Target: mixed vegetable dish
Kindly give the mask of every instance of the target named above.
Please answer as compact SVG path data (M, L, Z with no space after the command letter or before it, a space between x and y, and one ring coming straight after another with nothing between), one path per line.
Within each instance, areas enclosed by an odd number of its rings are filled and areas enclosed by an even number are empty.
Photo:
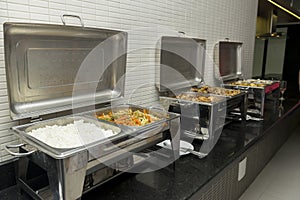
M114 112L111 111L105 114L106 113L100 113L96 115L97 118L103 120L104 120L118 124L119 124L130 126L143 126L150 123L160 120L159 118L152 115L145 109L141 111L142 110L137 110L133 111L132 109L124 109Z

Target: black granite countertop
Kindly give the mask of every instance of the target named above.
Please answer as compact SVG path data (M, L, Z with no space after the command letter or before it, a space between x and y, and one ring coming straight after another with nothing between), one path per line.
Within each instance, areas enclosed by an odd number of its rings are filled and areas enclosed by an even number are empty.
M175 162L175 168L171 165L157 171L138 174L126 174L84 195L82 199L96 199L100 197L103 199L150 199L173 199L187 199L204 185L228 164L235 158L237 153L243 151L245 143L249 143L249 140L253 140L260 133L255 131L247 133L240 129L240 122L236 122L232 124L224 130L217 144L207 157L200 159L196 156L190 154L182 156ZM197 141L192 143L196 148L200 145ZM255 130L250 128L249 128L249 130Z
M265 114L263 121L247 121L245 125L240 121L234 121L224 127L221 135L216 145L207 157L200 159L196 156L190 154L182 156L175 162L175 168L171 165L157 171L137 174L125 174L84 195L82 199L86 200L97 199L126 199L149 199L163 200L167 199L178 200L187 199L200 189L210 180L220 172L247 149L263 136L267 129L280 120L278 110L269 109ZM287 101L284 105L286 115L297 103L297 101ZM197 150L201 145L201 142L194 141L193 144Z
M274 110L270 109L265 114L263 121L247 121L245 125L240 121L234 121L224 127L221 135L216 145L207 157L200 159L196 156L190 154L182 156L176 161L175 166L172 164L160 170L151 172L135 174L125 173L95 189L83 195L81 199L85 200L100 199L119 200L134 199L152 199L161 200L170 199L175 200L188 199L233 161L250 147L263 136L267 129L268 129L280 120L278 116L278 109ZM26 196L20 196L16 187L12 187L0 192L0 196L5 197L4 199L31 199ZM287 101L284 105L286 115L297 104L298 106L298 101ZM201 142L196 141L192 142L196 149L201 146Z

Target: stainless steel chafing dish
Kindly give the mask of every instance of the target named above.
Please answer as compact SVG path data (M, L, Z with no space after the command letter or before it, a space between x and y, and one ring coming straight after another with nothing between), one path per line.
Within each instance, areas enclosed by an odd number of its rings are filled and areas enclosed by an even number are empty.
M247 92L249 101L248 108L249 106L248 112L253 112L257 114L262 118L263 118L265 106L265 101L268 100L273 101L274 104L278 104L277 100L279 96L279 81L266 80L252 79L244 79L242 71L241 60L242 43L225 41L220 41L215 47L215 57L214 55L215 63L219 66L216 70L216 77L222 81L225 88L242 90ZM254 109L250 109L252 105Z
M157 84L160 94L160 101L164 108L169 110L169 111L181 113L181 123L182 135L196 139L204 140L208 140L208 143L215 143L214 139L216 139L221 132L224 125L228 122L225 118L229 112L236 108L238 108L241 113L242 118L245 119L245 107L247 99L246 93L242 91L235 95L230 96L226 95L209 93L202 93L196 90L206 86L202 75L204 71L205 45L205 40L177 37L162 37L161 42L161 64L157 72ZM201 152L206 154L209 152Z
M20 120L21 125L12 128L13 132L20 138L21 144L15 145L9 145L5 147L8 152L18 157L17 184L25 191L35 199L78 199L84 193L109 180L119 173L133 169L136 165L146 162L148 153L140 156L134 154L154 145L167 137L171 137L173 152L169 152L172 160L177 159L179 155L180 121L179 115L152 108L133 105L119 105L113 106L110 102L123 97L124 91L124 76L126 69L126 55L127 33L118 31L74 26L19 23L4 23L4 30L6 69L11 115L13 119ZM82 145L62 146L58 147L30 134L34 131L53 126L67 126L78 119L102 129L111 130L115 133L108 137L101 137L85 141L86 134L82 139ZM157 120L144 126L134 127L120 125L97 119L96 114L100 112L111 112L125 108L140 110L145 110L155 116ZM46 171L49 184L36 187L27 177L30 161ZM15 152L14 147L20 151Z

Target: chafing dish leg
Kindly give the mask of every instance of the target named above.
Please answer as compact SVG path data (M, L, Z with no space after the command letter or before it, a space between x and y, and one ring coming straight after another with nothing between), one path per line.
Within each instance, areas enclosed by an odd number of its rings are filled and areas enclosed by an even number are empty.
M247 95L244 95L243 99L240 106L240 109L242 121L244 124L245 125L247 113L247 109L248 101Z
M264 108L265 98L265 94L263 91L262 93L261 96L262 94L261 101L261 107L260 114L263 119L264 113Z
M20 180L22 180L26 181L27 179L26 180L27 175L29 160L27 157L23 157L19 158L18 162L16 162L15 166L16 176L16 180L18 187L19 185L18 189L21 194L23 192L22 188L24 188L20 185L20 183L21 185Z
M262 119L264 115L264 111L265 95L265 90L254 90L253 96L253 100L254 102L255 108L259 110L259 114Z
M59 200L63 199L62 188L62 183L63 179L59 169L60 166L62 161L61 160L57 160L56 163L53 159L53 162L51 163L51 167L52 168L48 168L47 172L49 183L50 188L53 200L54 199L59 199ZM50 165L48 166L50 167Z
M29 159L25 157L21 157L21 159L20 157L16 165L17 178L19 178L23 180L26 180L28 167L29 161Z
M202 145L199 151L199 153L201 153L204 155L200 158L206 157L213 148L214 146L217 142L221 134L222 130L222 126L224 125L224 121L219 121L221 120L225 120L226 113L226 109L224 109L220 111L218 111L218 106L216 105L214 105L209 108L209 123L208 127L209 133L209 137L208 139L203 141Z
M52 193L54 199L65 200L74 199L78 199L81 197L85 178L88 159L88 154L87 150L78 153L74 156L59 160L53 160L54 162L51 168L47 171L48 176L50 189Z
M180 138L181 131L180 130L180 118L176 118L169 123L171 123L170 128L171 142L173 153L174 158L173 167L175 167L175 161L179 158L179 154Z

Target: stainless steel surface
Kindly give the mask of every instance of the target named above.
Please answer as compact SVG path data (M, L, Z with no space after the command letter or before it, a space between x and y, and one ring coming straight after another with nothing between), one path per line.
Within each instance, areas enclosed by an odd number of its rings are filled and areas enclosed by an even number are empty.
M121 127L121 133L111 139L116 142L112 145L106 145L104 141L96 142L89 146L81 147L73 149L54 149L30 137L26 134L26 130L29 131L35 128L53 124L64 124L74 120L74 118L62 117L62 118L47 120L44 122L37 122L32 124L28 124L17 127L16 130L24 141L29 144L20 148L29 153L31 145L38 149L27 157L21 157L19 161L19 183L25 191L31 191L32 189L26 185L26 174L29 160L46 170L49 180L49 186L52 195L51 198L58 199L76 199L80 197L83 191L83 183L86 175L92 174L106 166L113 165L121 160L125 159L129 156L132 156L132 152L137 152L157 143L164 139L163 134L164 130L169 130L172 138L172 145L174 152L174 159L179 157L179 145L180 133L178 136L178 131L180 128L179 114L168 113L155 109L150 111L162 119L156 123L150 124L152 126L146 126L137 128L131 127ZM95 122L96 118L89 112L81 116L76 116L80 119L83 118L91 122ZM92 168L87 167L88 162L94 162L96 159L100 166ZM102 124L108 127L119 129L110 123L105 123L97 121ZM140 109L146 109L146 108L131 105L131 108ZM103 108L102 111L108 111L108 108ZM97 187L100 183L93 186ZM38 193L33 196L39 196Z
M115 124L111 122L108 122L104 120L100 120L100 121L115 125L119 127L126 132L126 134L130 136L128 139L118 143L113 146L103 149L106 151L111 152L128 147L131 148L130 145L134 147L135 143L149 141L145 143L145 145L151 141L151 138L156 136L160 133L164 132L165 130L169 130L172 138L175 142L173 143L175 152L175 157L179 156L179 150L178 152L179 144L179 139L176 134L180 128L179 122L178 120L180 116L176 113L166 112L162 110L154 108L150 108L134 105L126 104L106 108L102 108L95 111L96 112L87 113L87 115L92 116L98 115L104 113L112 112L117 112L121 110L127 109L138 110L146 110L150 114L154 116L159 118L159 120L143 126L128 126L120 124Z
M262 119L264 115L265 106L265 102L266 98L273 96L273 94L277 92L278 94L279 92L279 81L270 81L271 83L261 87L250 86L232 85L230 82L230 81L222 85L226 88L235 89L239 89L244 91L248 93L249 102L250 104L252 100L255 108L256 107L259 111L258 115L259 114ZM274 99L276 99L276 97L278 95L275 94L275 97L271 97ZM247 107L249 106L248 104Z
M164 112L158 110L156 115L161 117L161 120L147 126L139 127L125 127L121 125L118 125L104 121L100 121L95 118L93 113L87 113L83 116L75 116L63 117L47 120L41 122L37 122L13 127L13 130L19 134L17 135L23 139L26 143L31 145L35 147L39 150L52 157L56 159L63 159L69 157L78 153L86 149L93 153L94 156L103 157L115 151L135 143L142 140L146 139L170 128L170 121L180 116L172 113L168 114ZM109 138L97 141L74 148L55 148L33 137L27 133L34 129L41 128L46 126L61 125L65 125L71 123L75 120L79 120L81 119L85 121L85 122L92 123L104 129L112 130L117 133L113 136ZM112 110L108 108L104 108L97 111L97 112L104 111L102 112ZM130 106L132 107L141 109L144 107L136 106ZM124 104L122 107L118 107L115 109L120 109L124 108ZM111 144L116 141L120 141L117 143ZM167 114L168 118L165 118Z
M271 96L268 94L273 94L271 93L279 87L275 86L278 84L275 80L272 84L261 87L249 86L234 86L229 83L243 78L243 74L241 65L242 57L241 58L242 50L242 43L225 41L220 41L215 47L214 60L218 65L218 69L215 69L216 73L215 76L224 82L223 87L231 89L239 89L248 92L249 103L252 103L252 99L254 105L259 111L260 116L263 117L264 113L266 96Z
M164 128L164 126L168 127L168 124L164 122L167 122L179 116L173 113L169 113L160 109L155 108L151 107L145 107L136 105L128 104L122 104L120 105L112 106L98 109L89 113L86 113L87 115L96 116L109 113L116 113L120 111L125 111L130 110L133 112L138 110L143 112L145 109L145 111L153 116L158 118L158 120L145 125L137 126L129 126L121 124L114 124L124 129L126 129L131 132L138 130L139 131L143 131L148 130L150 129L155 130L158 128ZM98 119L101 121L106 122L108 121L104 120ZM113 124L115 123L111 122L109 122Z
M52 195L52 199L57 199L61 200L66 199L77 199L81 197L82 193L84 180L87 166L88 158L88 153L86 150L78 153L65 159L61 159L57 160L40 151L35 152L32 156L28 157L24 157L19 159L17 170L18 184L26 191L34 191L27 183L26 185L27 179L26 177L27 173L29 159L33 162L47 171L47 175L49 180L49 187ZM32 197L39 199L43 199L39 194L35 192L31 192Z
M157 80L157 86L160 92L172 90L176 90L182 88L189 87L197 85L203 81L203 77L205 60L205 40L198 39L194 38L174 37L170 37L164 36L161 40L161 58L160 62L161 66L158 68L159 80Z
M229 97L211 94L204 94L190 93L191 95L200 96L208 96L218 98L220 100L210 101L208 100L200 102L181 99L176 97L184 93L194 86L200 87L204 85L203 73L204 75L205 42L204 40L181 37L162 37L161 44L161 58L160 63L158 83L160 94L160 102L164 109L169 110L174 107L181 112L181 127L183 135L197 139L202 139L212 141L216 133L219 133L224 124L226 113L234 108L239 108L244 120L245 118L245 111L247 99L247 94L243 92L241 94ZM216 63L220 62L224 66L230 66L229 70L222 73L229 72L225 75L239 74L241 70L241 43L227 42L219 42L217 48L218 51ZM224 59L228 56L232 60L228 62ZM220 48L220 54L222 59L219 60L219 46Z
M10 149L16 149L16 148L18 149L26 144L18 144L16 145L6 145L3 147L5 151L6 151L11 155L15 156L16 157L23 157L28 156L34 153L36 150L29 151L25 153L20 153L11 151Z
M180 100L173 98L161 96L160 99L161 104L167 108L175 107L180 108L181 112L181 127L182 135L190 137L191 135L195 139L201 139L208 140L213 138L214 133L220 129L221 120L225 118L226 104L218 103L210 104L212 103L192 102L193 101ZM203 128L208 129L207 133L203 133L202 130ZM177 104L178 101L181 104Z
M103 145L103 149L113 141L121 138L126 137L127 133L121 132L121 128L108 124L102 123L90 118L80 116L74 117L69 117L64 117L53 119L42 121L13 127L12 129L17 133L19 137L27 143L35 147L39 150L56 159L63 159L89 148L100 145ZM34 129L41 128L46 126L61 125L65 125L71 123L75 120L79 120L81 119L87 122L92 123L102 128L107 129L114 130L117 134L106 140L95 141L91 143L80 146L76 148L67 148L63 149L59 148L55 148L43 142L28 134L27 133ZM106 153L102 151L103 155Z
M244 121L246 116L247 102L247 93L243 92L237 95L229 97L220 95L208 94L204 94L193 92L185 92L181 94L184 94L204 96L209 96L216 97L220 100L212 102L202 102L190 100L180 99L172 95L160 96L160 102L165 109L169 109L171 105L175 106L179 106L185 113L181 112L181 123L185 123L183 117L187 117L187 124L191 124L193 120L195 122L193 126L189 125L191 129L184 129L185 135L195 135L194 138L199 138L208 139L210 135L214 134L214 130L221 129L222 125L221 121L226 119L226 113L229 113L237 107ZM201 128L208 129L208 133L201 133ZM187 126L182 125L182 128L187 127ZM202 123L205 121L207 123Z
M200 102L202 101L198 102L206 105L210 105L226 101L226 100L235 99L242 97L246 94L244 93L246 92L242 91L240 93L233 96L229 96L216 94L209 93L205 94L206 93L193 92L190 91L186 92L182 92L181 94L191 95L193 96L212 97L216 97L210 102ZM179 101L185 100L183 99L178 98ZM191 101L194 102L196 101ZM186 101L188 101L187 99Z
M109 101L123 96L124 92L124 76L126 65L126 51L127 33L118 31L58 25L15 23L4 23L4 31L6 70L9 96L12 118L16 119L42 115L79 107L87 106Z
M69 17L78 18L82 27L84 27L84 25L83 21L80 16L76 15L67 14L63 14L61 17L61 18L63 25L66 25L65 18L65 17Z
M189 100L177 98L177 97L172 95L170 96L160 96L161 99L168 99L181 106L185 106L195 104L210 106L222 103L226 103L226 98L224 97L220 97L218 100L210 102L204 102ZM184 94L191 95L197 97L197 96L204 97L209 97L212 95L204 94L200 94L193 92L184 92L180 94ZM217 97L219 97L218 95Z
M61 193L60 196L64 196L64 199L76 199L81 197L82 192L83 188L84 178L86 174L86 170L88 159L88 153L87 151L83 151L73 156L63 160L59 160L62 162L62 170L58 172L60 172L58 180L59 180L59 184L61 184L64 189ZM51 186L51 182L50 185Z
M49 119L13 127L15 133L25 145L19 145L20 155L31 154L25 157L21 156L17 173L18 184L34 198L41 199L38 193L26 183L27 179L28 163L30 161L46 170L53 199L77 199L81 197L86 173L93 173L107 165L112 165L158 143L167 137L172 138L172 154L171 159L179 159L180 119L179 115L152 108L152 109L130 105L132 109L146 109L161 119L143 127L116 126L112 123L96 120L94 111L85 110L86 105L92 107L96 104L103 107L104 103L109 103L113 100L121 98L124 93L124 76L126 69L127 34L119 31L70 26L39 24L11 23L5 23L4 28L7 83L10 100L11 115L13 119L34 118L41 115L52 114L45 116ZM112 129L119 133L105 140L98 140L88 144L74 148L55 148L29 135L28 131L48 125L63 125L74 121L75 119L79 119ZM58 111L68 111L77 108L85 111L72 116L66 116L55 118ZM88 169L87 164L96 160L100 161L99 166ZM108 111L119 107L105 107L96 111ZM83 73L78 78L78 72ZM165 131L169 131L166 137Z
M180 127L179 115L170 113L171 118L160 121L161 127L158 123L153 126L135 130L128 127L130 130L126 136L131 136L127 139L121 140L108 148L105 145L97 143L90 148L87 147L73 150L75 151L64 151L59 154L60 157L51 156L53 153L47 149L45 151L45 145L40 145L34 141L31 142L37 150L30 155L30 157L22 157L19 161L19 182L25 189L23 190L31 190L22 182L26 181L26 176L28 164L28 159L47 171L51 193L54 199L76 199L80 197L82 193L83 184L85 176L96 172L106 166L113 165L123 159L125 159L129 156L132 156L132 152L137 152L157 143L162 141L164 139L163 134L164 131L169 129L172 138L172 147L174 151L174 159L179 157L179 144L180 134L177 133ZM92 169L88 168L87 164L96 160L99 162L99 166ZM21 148L27 151L31 151L26 146ZM161 128L158 130L153 128L157 126ZM41 122L36 125L40 126ZM22 128L26 130L26 126ZM97 187L98 185L92 186Z
M215 77L223 81L234 79L238 78L242 76L242 68L241 64L242 60L242 43L238 42L225 41L221 41L216 44L214 52L214 61L217 67L216 69L215 67Z

